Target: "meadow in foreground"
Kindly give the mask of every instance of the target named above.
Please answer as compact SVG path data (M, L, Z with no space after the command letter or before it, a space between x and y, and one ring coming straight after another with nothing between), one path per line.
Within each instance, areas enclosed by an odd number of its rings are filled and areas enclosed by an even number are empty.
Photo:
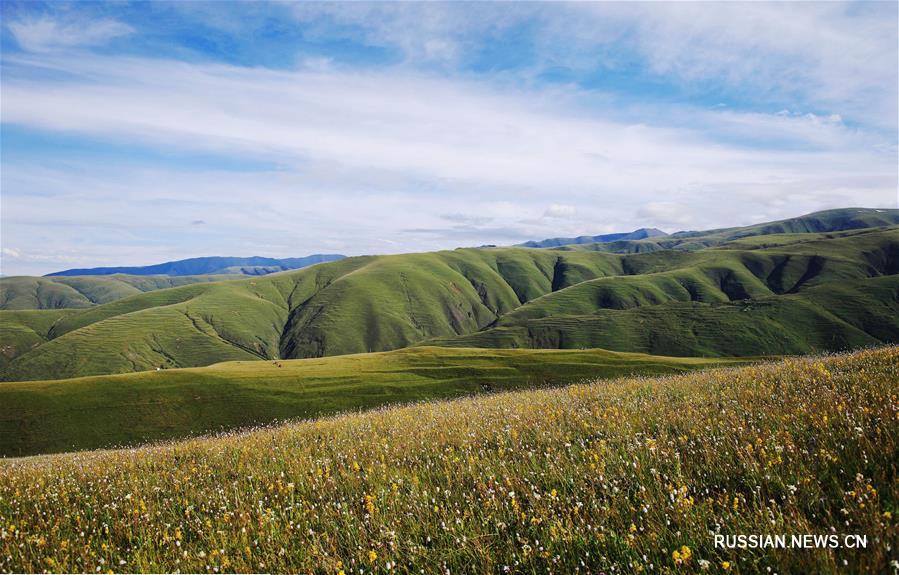
M638 378L396 408L134 450L47 456L0 462L0 571L156 571L371 573L395 572L654 573L884 573L896 556L899 440L899 348L892 348L661 378ZM867 534L868 549L727 550L714 548L713 534Z

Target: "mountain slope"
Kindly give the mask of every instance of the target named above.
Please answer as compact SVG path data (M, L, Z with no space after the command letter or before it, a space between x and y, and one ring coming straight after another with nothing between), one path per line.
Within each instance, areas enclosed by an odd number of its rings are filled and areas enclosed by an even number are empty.
M707 237L711 236L729 240L752 236L775 234L828 232L897 225L899 221L899 209L844 208L816 212L799 217L748 226L713 230L680 232L671 235L675 238L682 238L702 236Z
M186 276L180 277L112 275L99 277L42 277L16 276L0 278L0 310L10 310L84 308L106 303L141 293L195 283L219 281L242 277L222 275Z
M431 341L446 346L533 347L596 347L670 355L766 355L842 349L898 340L896 275L899 270L899 226L842 233L769 235L732 241L717 248L691 251L670 250L631 254L535 249L463 249L442 252L349 258L301 270L244 280L194 284L136 295L62 316L48 330L46 342L33 339L14 347L0 373L2 380L44 379L127 372L166 367L191 367L231 360L314 357L390 350Z
M147 266L133 267L106 267L66 270L49 274L47 276L81 276L123 274L138 275L157 275L180 276L218 274L264 275L275 272L301 268L320 263L339 260L346 256L335 254L315 254L306 257L278 259L262 257L200 257Z
M501 318L494 327L464 336L429 340L434 345L571 348L595 347L671 355L773 355L844 349L899 340L899 228L888 228L840 238L798 242L793 245L747 251L723 249L680 254L680 262L670 266L667 256L672 252L657 252L624 260L643 264L638 275L616 276L586 281L529 302ZM670 269L659 268L664 261Z
M58 378L169 367L201 366L221 361L281 357L310 357L395 349L431 337L455 335L481 329L528 300L591 277L621 273L620 257L588 253L567 255L564 260L550 252L534 250L469 250L423 254L350 258L294 272L244 280L191 285L134 296L65 316L51 331L52 340L16 358L1 372L5 380Z
M899 224L899 209L880 209L848 208L844 209L822 211L795 218L749 226L700 231L680 232L665 236L642 239L620 239L615 241L600 243L585 243L579 242L558 247L558 249L599 251L614 253L639 253L671 249L691 251L726 245L734 245L738 242L760 236L775 238L771 241L780 241L786 236L793 234L801 234L808 235L817 233L831 235L881 227L893 226Z

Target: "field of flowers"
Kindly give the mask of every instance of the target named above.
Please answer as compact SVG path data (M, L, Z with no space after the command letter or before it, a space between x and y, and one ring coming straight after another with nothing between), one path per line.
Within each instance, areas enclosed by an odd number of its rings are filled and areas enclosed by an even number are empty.
M134 450L69 454L0 462L0 572L151 572L480 573L889 573L898 554L899 348L888 348L660 378L637 378L388 409ZM713 534L867 534L867 549L715 549Z

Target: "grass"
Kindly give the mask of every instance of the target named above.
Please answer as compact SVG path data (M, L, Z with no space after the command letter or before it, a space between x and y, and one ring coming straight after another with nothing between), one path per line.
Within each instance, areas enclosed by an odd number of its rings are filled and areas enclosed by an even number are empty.
M475 393L560 385L590 378L605 378L631 374L647 375L673 373L720 364L713 360L660 357L602 351L444 349L427 347L388 352L301 360L232 362L201 368L48 381L0 384L0 455L13 456L129 445L255 425L290 418L304 418L419 400L452 398Z
M845 233L754 237L711 249L624 254L534 249L465 249L428 253L358 257L260 278L189 285L135 295L67 315L50 329L48 340L10 357L0 369L0 380L37 380L140 371L159 367L193 367L233 360L318 357L391 350L424 343L448 346L602 348L666 355L744 356L805 353L897 342L899 335L895 318L899 313L899 226ZM842 294L840 301L828 296L827 292ZM866 310L878 310L879 320Z
M214 572L418 573L422 572L551 573L886 573L899 539L897 523L899 440L899 349L891 347L838 356L809 358L660 378L634 378L389 409L133 450L57 455L0 462L0 570L16 572ZM713 534L865 534L867 549L722 549L714 547Z
M793 244L748 250L724 249L691 253L659 252L626 259L632 275L617 275L584 281L530 301L502 317L490 328L460 336L427 340L429 344L448 346L568 348L598 347L663 355L721 356L794 354L849 349L899 340L899 228L891 228L828 238L797 238Z
M50 332L53 327L66 316L74 312L74 310L60 309L62 310L34 310L0 311L0 370L4 367L13 359L47 342L50 338Z
M861 230L899 225L899 210L889 209L846 208L818 212L795 218L742 227L690 232L678 232L672 235L640 240L625 240L613 242L563 246L559 249L597 251L615 253L635 253L668 250L694 251L716 247L732 247L743 249L789 244L814 238L820 239L853 234Z
M789 295L721 303L669 302L664 305L647 305L618 309L597 309L590 313L554 314L532 317L511 316L502 320L495 327L465 336L429 339L427 345L506 348L547 348L576 349L598 347L662 355L719 357L753 355L788 355L850 349L899 342L899 277L894 275L823 285L809 289L801 295Z
M68 276L40 277L18 276L0 278L0 310L33 310L75 308L86 308L118 300L132 295L194 283L219 281L240 276L218 275L170 277L162 276L139 276L119 274L104 276Z

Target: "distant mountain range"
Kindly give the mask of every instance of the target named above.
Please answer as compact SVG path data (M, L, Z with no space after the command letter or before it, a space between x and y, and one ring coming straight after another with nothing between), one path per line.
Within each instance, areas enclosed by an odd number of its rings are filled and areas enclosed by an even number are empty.
M592 236L583 236L571 238L551 238L538 241L529 241L521 244L517 244L518 247L541 248L552 248L565 245L580 244L605 243L628 240L641 240L651 238L667 236L668 234L655 228L641 228L631 232L615 233Z
M305 257L278 259L257 256L251 257L199 257L147 266L131 267L104 267L66 270L47 274L47 276L79 276L120 274L143 275L186 276L216 274L261 275L302 268L315 264L340 260L347 256L336 254L316 254Z

